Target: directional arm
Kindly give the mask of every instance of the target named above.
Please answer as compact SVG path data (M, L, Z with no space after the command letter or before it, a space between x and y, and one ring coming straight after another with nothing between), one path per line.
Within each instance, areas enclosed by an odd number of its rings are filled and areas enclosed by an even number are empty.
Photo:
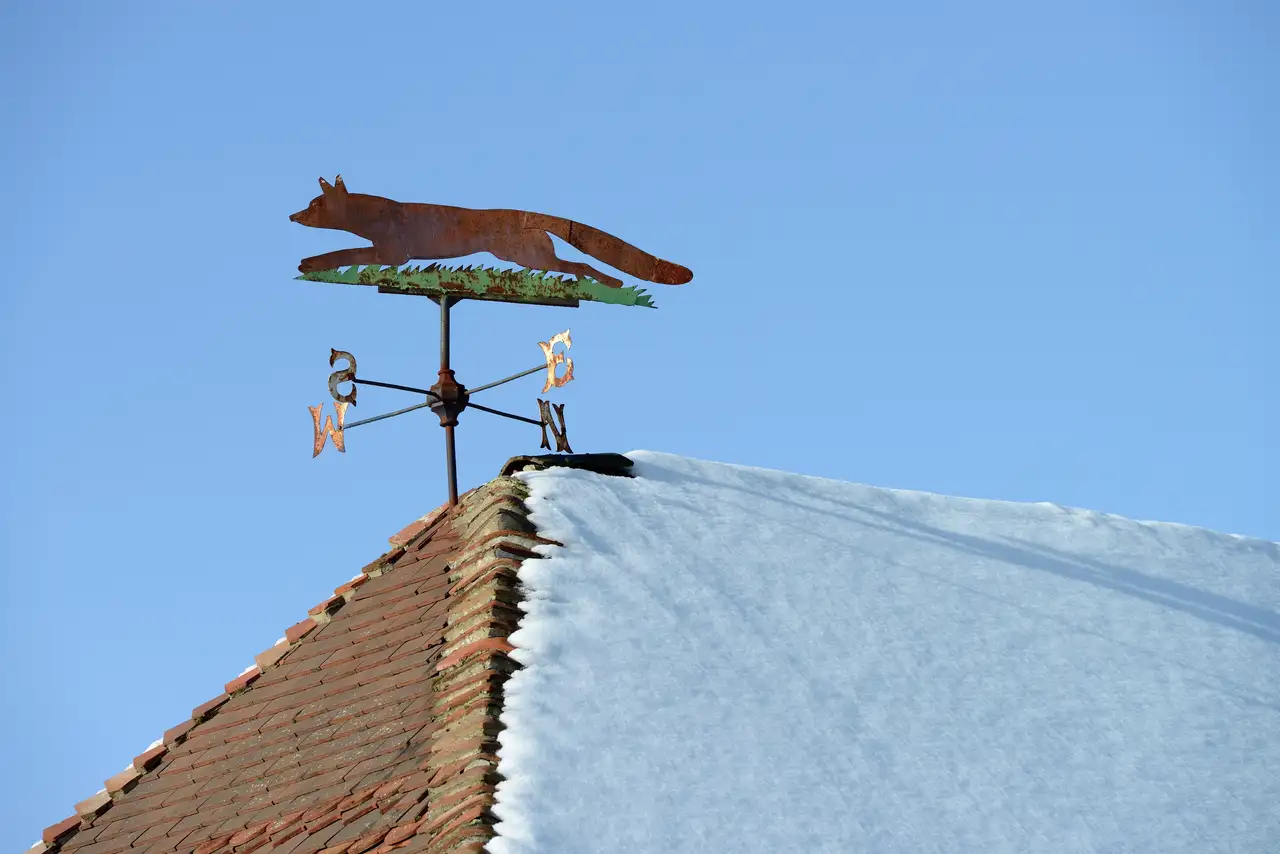
M535 367L493 382L469 389L469 393L472 394L499 386L506 383L537 373L546 369L546 365L540 365Z
M433 397L438 397L435 392L428 389L424 389L395 384L366 380L357 378L353 378L351 381L358 384L404 391L427 395Z

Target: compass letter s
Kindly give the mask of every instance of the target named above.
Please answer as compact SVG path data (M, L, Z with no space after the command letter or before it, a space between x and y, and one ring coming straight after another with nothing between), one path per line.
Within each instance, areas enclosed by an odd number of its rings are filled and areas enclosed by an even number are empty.
M349 352L332 349L329 363L332 368L338 359L346 359L349 363L349 367L345 369L336 371L330 374L328 383L331 394L335 401L356 405L356 398L358 389L354 383L356 375L356 361L354 356ZM338 384L344 382L352 382L352 387L349 393L343 394L338 391Z
M335 447L340 453L345 453L344 432L344 422L346 409L349 404L343 401L336 401L335 406L337 413L337 425L336 430L332 420L329 416L325 416L323 428L321 424L321 416L323 405L308 407L313 419L314 429L313 458L317 457L323 449L327 439L331 437Z

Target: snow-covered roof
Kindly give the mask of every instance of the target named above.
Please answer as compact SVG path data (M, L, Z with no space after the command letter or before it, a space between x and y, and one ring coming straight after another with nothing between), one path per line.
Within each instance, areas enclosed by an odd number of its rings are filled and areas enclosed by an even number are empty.
M526 616L511 640L523 665L506 686L494 854L545 852L929 852L1276 851L1280 830L1280 549L1275 543L1055 506L971 500L878 488L641 452L631 480L558 469L521 475L533 493L527 503L540 534L563 543L522 567Z
M1269 542L1058 507L946 498L637 451L631 472L617 455L512 460L502 476L392 536L392 548L316 606L274 646L43 836L35 854L254 854L539 854L543 852L910 852L1275 851L1280 816L1280 546Z

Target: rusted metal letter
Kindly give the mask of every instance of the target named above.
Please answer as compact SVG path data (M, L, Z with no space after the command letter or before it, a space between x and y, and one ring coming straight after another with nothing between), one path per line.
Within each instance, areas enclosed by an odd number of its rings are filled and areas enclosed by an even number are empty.
M323 404L308 408L313 418L314 430L313 458L317 457L323 449L327 439L331 437L335 447L340 453L345 453L344 434L344 425L345 413L348 403L338 400L334 405L337 412L337 428L329 416L325 416L323 428L321 424L321 413L323 409Z
M552 337L548 342L538 342L543 352L547 368L547 375L542 393L546 393L551 387L562 387L573 379L573 361L566 352L571 348L570 330L566 330ZM557 376L556 371L560 364L565 364L565 373L561 376ZM557 343L562 343L565 349L563 353L554 352L554 348Z
M556 441L556 452L573 453L568 441L564 418L564 410L565 404L551 404L547 401L538 398L542 429L541 448L550 449L547 433L549 428ZM559 426L556 425L555 420L552 416L552 407L559 420Z
M331 395L335 401L356 405L357 388L354 383L356 375L356 359L350 352L336 350L331 348L329 363L332 368L338 359L346 359L349 363L348 368L331 373L328 381ZM351 392L342 395L338 390L338 385L343 382L352 382Z

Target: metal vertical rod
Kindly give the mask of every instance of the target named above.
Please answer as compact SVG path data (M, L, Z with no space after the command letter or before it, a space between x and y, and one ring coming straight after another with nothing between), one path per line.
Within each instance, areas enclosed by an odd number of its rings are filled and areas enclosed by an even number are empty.
M445 426L446 446L446 461L448 472L449 502L452 507L459 504L457 488L457 474L455 450L455 435L453 426Z
M446 457L449 497L450 506L458 506L456 451L454 426L445 426ZM441 295L439 302L441 313L440 342L441 374L442 378L450 369L450 309L448 296Z
M441 310L441 344L440 349L441 371L450 370L450 317L448 296L441 296L439 302Z

